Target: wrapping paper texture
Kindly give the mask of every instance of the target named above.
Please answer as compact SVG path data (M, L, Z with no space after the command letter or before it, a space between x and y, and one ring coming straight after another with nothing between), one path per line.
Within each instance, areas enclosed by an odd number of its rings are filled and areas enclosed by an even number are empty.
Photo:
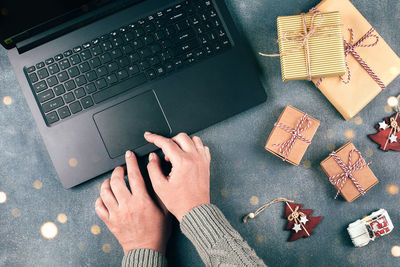
M319 86L320 90L341 114L347 120L353 117L358 113L382 91L378 84L374 81L368 73L350 53L346 58L351 74L351 80L348 84L344 84L338 77L331 77L325 78ZM387 87L400 73L400 59L379 34L375 31L373 34L379 36L379 42L374 47L357 47L355 49L360 56L383 82ZM372 28L372 27L359 11L347 0L324 0L315 7L322 12L337 11L341 12L343 34L346 41L350 42L350 34L349 29L351 28L354 33L354 44ZM375 38L367 39L364 44L370 44L375 42ZM318 79L313 79L314 84L318 82ZM347 72L344 78L347 79ZM392 26L397 28L397 25Z
M324 14L315 15L313 26L320 28L309 39L308 45L310 58L311 77L317 77L338 76L344 74L346 69L345 64L343 43L342 39L343 37L341 29L341 20L339 12L332 12ZM279 43L279 49L281 56L282 81L297 80L308 80L305 48L296 49L302 44L302 41L296 41L282 40L286 32L291 32L285 37L297 37L304 32L303 20L301 15L295 15L291 16L280 16L277 20L277 24ZM313 14L308 13L306 16L306 25L310 29Z
M292 137L292 135L279 127L275 126L271 132L265 146L266 150L283 159L284 159L284 155L279 152L280 146L274 145L277 144L284 143ZM286 106L277 121L294 129L305 113L291 106ZM309 145L309 144L301 140L296 139L292 149L288 155L287 160L290 163L296 166L298 166L306 151ZM311 140L316 132L321 122L310 116L309 117L311 120L311 126L306 130L300 133L304 138Z
M353 176L365 191L369 190L371 188L378 183L378 180L370 168L367 166L363 168L354 172ZM347 202L351 202L358 198L361 195L354 184L350 179L347 179L340 193ZM331 156L330 156L323 160L320 164L322 168L328 177L342 173L343 173L343 170ZM336 151L337 154L346 166L348 164L348 160L350 151L355 148L354 144L348 142ZM353 165L359 158L357 153L352 153L352 161ZM340 184L335 186L337 191L340 185Z

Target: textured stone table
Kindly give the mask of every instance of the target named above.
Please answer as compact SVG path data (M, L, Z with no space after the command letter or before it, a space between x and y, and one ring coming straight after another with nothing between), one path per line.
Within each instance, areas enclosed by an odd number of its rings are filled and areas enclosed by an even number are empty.
M281 83L279 59L259 58L263 71L263 83L270 99L264 104L203 131L199 135L210 148L212 152L211 200L217 204L236 228L269 266L349 266L400 266L400 258L392 257L391 248L400 244L400 219L398 186L400 182L399 169L400 153L390 152L385 153L377 149L377 145L367 138L367 134L375 133L374 124L390 114L385 108L387 97L400 94L400 78L396 80L361 112L357 118L346 122L326 99L309 81ZM4 49L0 49L0 167L0 190L7 194L7 201L0 205L0 266L118 266L123 256L121 247L94 213L94 202L99 193L99 186L109 173L70 190L64 190L57 179L56 174L13 73ZM228 5L240 29L250 41L254 52L263 51L272 52L277 51L275 22L278 15L288 15L306 11L319 2L314 0L255 0L251 1L229 0ZM335 190L318 164L325 158L333 147L341 146L349 137L368 159L373 161L372 168L380 182L363 197L352 203L347 203L341 198L334 200ZM295 167L283 162L263 149L267 136L283 107L288 103L311 114L321 120L321 125L300 166ZM284 204L274 205L254 220L244 225L241 221L242 216L265 202L281 196L293 199L314 211L313 216L324 216L312 237L294 242L286 242L291 232L283 230L287 221L283 218ZM396 52L400 55L400 2L387 0L374 1L364 0L353 0L356 6ZM363 248L354 249L345 229L349 223L380 208L387 209L396 228L390 235L380 238ZM169 244L168 258L171 266L203 266L192 244L182 235L177 226ZM55 224L58 232L54 239L45 239L41 234L41 226L47 222L52 222L45 232L51 235Z

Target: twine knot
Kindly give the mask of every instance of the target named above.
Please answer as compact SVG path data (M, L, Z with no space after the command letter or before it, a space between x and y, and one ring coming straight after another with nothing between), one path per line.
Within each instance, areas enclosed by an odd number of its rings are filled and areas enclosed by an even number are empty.
M355 172L370 165L372 162L366 163L362 156L360 151L356 149L352 149L349 153L348 164L346 165L337 154L336 152L332 152L330 155L336 162L340 166L343 171L342 173L334 175L329 177L329 181L334 185L340 185L336 194L335 199L337 198L343 187L348 178L351 180L361 195L365 195L365 191L352 174ZM358 160L352 165L352 154L354 153L358 154Z
M302 212L298 212L299 208L299 206L297 206L288 217L287 219L290 221L294 221L295 223L299 224L299 222L298 218L301 216L307 216Z
M311 143L311 140L308 139L302 136L301 133L306 130L310 128L311 124L311 120L308 114L304 114L295 127L296 128L292 128L286 125L279 122L275 122L274 126L282 129L291 134L291 137L285 142L278 144L273 144L273 146L280 146L279 153L284 155L284 159L282 160L286 161L288 156L292 149L294 144L297 139L301 140L307 143Z

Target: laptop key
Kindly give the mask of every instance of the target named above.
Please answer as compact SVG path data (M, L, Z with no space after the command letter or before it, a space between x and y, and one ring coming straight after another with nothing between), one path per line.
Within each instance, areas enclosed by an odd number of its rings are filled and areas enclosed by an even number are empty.
M82 49L82 47L80 46L76 46L78 47L73 48L73 51L76 53L80 52Z
M47 114L46 115L46 119L48 123L48 124L52 124L60 120L59 119L59 118L56 112L55 111Z
M138 66L136 65L132 65L134 66L129 66L128 68L128 72L130 76L134 75L138 73L140 72L138 71L140 71Z
M120 70L122 71L118 71L117 74L119 80L123 80L129 77L129 75L127 71L125 70Z
M95 68L101 65L101 62L99 58L97 56L96 58L90 59L89 62L92 68Z
M112 74L106 77L108 83L112 85L113 84L117 83L118 81L117 76L114 74Z
M118 70L118 64L116 62L112 62L107 65L108 71L110 73L111 73Z
M52 58L48 58L50 59L45 60L46 65L48 65L54 63L54 59Z
M58 112L60 118L63 119L69 117L71 114L69 108L66 106L63 107L59 109L58 109L57 113Z
M70 60L73 66L74 65L79 64L81 62L81 58L80 58L79 54L76 54L72 56L71 55Z
M86 109L94 105L92 98L89 96L86 97L82 99L81 98L81 103L84 109Z
M61 54L59 54L54 57L56 61L58 61L62 59L63 57L63 55Z
M81 64L80 63L79 68L81 73L84 73L90 70L91 69L88 62L85 62Z
M43 68L45 65L45 63L43 62L38 63L36 64L36 68L39 69Z
M53 90L56 95L57 96L61 95L65 93L65 89L63 85L61 84L56 86L53 88Z
M48 71L46 70L48 69L41 69L37 72L40 79L42 79L47 78L49 75Z
M82 111L82 107L80 103L78 102L80 101L76 101L72 103L69 105L70 111L71 109L72 114L75 114L81 111Z
M148 78L152 80L152 79L156 78L156 74L154 70L155 69L148 69L146 72Z
M52 90L50 89L47 90L42 92L37 95L39 102L42 103L47 101L55 97L55 96Z
M124 81L117 85L96 93L92 95L93 99L96 104L104 101L110 98L130 90L135 87L139 86L147 81L145 74L141 73L137 75L132 77L131 78Z
M68 93L64 95L63 96L64 100L67 104L70 103L75 100L75 97L73 93L71 92Z
M77 76L79 77L75 78L75 83L76 81L77 86L81 86L87 83L87 81L84 75L80 75L82 76Z
M93 93L93 92L97 91L96 86L95 87L94 83L89 83L91 84L87 84L85 87L86 92L89 94Z
M73 67L69 69L68 68L68 72L71 78L73 78L79 75L80 73L78 67L75 66Z
M104 66L99 67L101 68L96 69L97 75L100 77L102 77L108 74L108 71L106 67Z
M60 70L57 64L53 64L49 66L48 69L50 74L52 75L58 73Z
M52 87L58 84L58 80L57 80L56 76L52 76L48 78L47 79L47 83L49 87Z
M70 67L70 64L68 59L65 59L59 62L60 69L61 68L63 70L64 70Z
M107 83L105 79L103 78L98 80L95 82L97 88L100 90L105 89L103 88L107 87Z
M72 55L73 54L72 50L68 50L66 51L62 54L66 57L68 57Z
M62 72L57 74L57 75L59 82L63 82L69 79L69 77L66 71L64 71Z
M29 79L32 84L37 82L39 80L36 74L37 73L33 73L29 74Z
M93 70L91 71L87 73L86 72L86 77L89 82L93 81L97 79L97 75L95 71Z
M80 53L82 60L83 60L85 61L90 59L91 57L92 59L92 55L90 51L90 50L87 49L85 50Z
M85 90L81 87L77 89L75 91L74 89L74 93L76 97L77 98L81 98L85 96L86 94Z
M101 55L100 58L102 64L105 64L111 61L112 59L109 53L105 53Z
M113 50L112 49L111 54L113 59L116 59L122 56L123 55L120 49L118 48L117 48Z
M64 105L64 102L61 97L58 97L54 99L43 104L42 107L43 111L46 113L60 107Z
M26 69L27 73L30 73L36 70L35 66L32 66Z
M35 89L36 93L38 93L48 88L48 87L45 81L43 81L45 80L41 81L33 85L34 87L34 91Z
M68 91L72 90L76 88L76 84L75 84L74 80L70 80L64 83L65 90L66 89Z

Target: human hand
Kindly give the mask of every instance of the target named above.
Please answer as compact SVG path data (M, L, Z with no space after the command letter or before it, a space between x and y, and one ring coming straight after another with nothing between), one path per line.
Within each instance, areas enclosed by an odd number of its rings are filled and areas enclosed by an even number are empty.
M163 208L159 208L148 193L135 156L131 151L127 151L125 156L129 183L132 194L127 187L124 178L124 169L120 167L115 168L110 179L105 180L101 186L100 195L95 204L95 210L97 214L120 243L125 253L135 249L143 248L155 250L165 255L166 246L170 233L170 220L167 209L160 203Z
M191 139L187 134L181 133L171 139L154 134L146 132L144 136L147 141L162 149L166 160L172 164L172 168L170 174L166 177L163 173L160 164L160 158L154 153L150 153L149 158L148 171L154 190L169 211L180 221L184 215L192 209L200 205L210 203L210 194L209 190L210 182L210 162L211 158L209 148L204 146L200 138L195 136Z

